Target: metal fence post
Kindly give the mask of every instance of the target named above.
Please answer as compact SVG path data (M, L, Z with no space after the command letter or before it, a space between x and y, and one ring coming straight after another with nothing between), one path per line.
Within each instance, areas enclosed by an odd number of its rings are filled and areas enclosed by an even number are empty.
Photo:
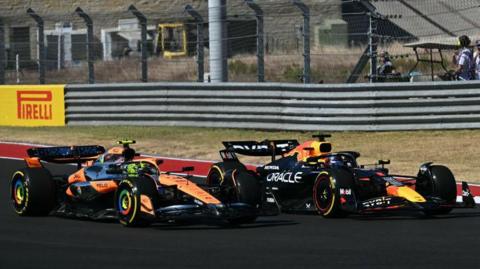
M204 22L203 18L198 12L194 10L192 6L188 5L185 6L185 11L191 15L195 20L197 29L197 45L197 77L198 75L197 81L200 82L204 82Z
M383 17L376 11L376 7L371 3L367 0L353 0L364 7L369 17L369 30L367 34L368 36L368 52L370 59L370 67L369 82L376 82L377 78L377 48L378 44L377 29L377 19L382 19Z
M303 37L304 55L303 53L304 61L304 68L303 81L305 84L310 83L310 72L311 74L310 65L310 60L311 62L310 55L310 11L308 7L302 2L298 0L293 0L292 3L296 6L302 11L304 20L303 31Z
M83 18L87 27L87 35L86 40L87 44L86 48L87 50L88 72L88 80L90 84L94 84L95 82L94 67L94 43L93 26L93 22L91 18L79 7L74 11L82 18Z
M128 9L138 20L141 26L141 45L142 77L142 81L144 82L148 82L148 73L147 52L147 19L139 10L138 11L134 5L130 5Z
M6 65L5 56L5 33L3 20L0 17L0 84L5 84L5 63Z
M252 0L244 0L248 7L252 9L255 13L257 24L257 30L256 28L257 34L257 72L258 82L265 82L265 78L264 47L264 13L260 6Z
M368 34L370 63L370 67L369 82L376 82L377 80L377 47L378 47L376 34L377 26L377 21L373 14L369 12L368 14L369 18L369 30Z
M46 54L44 42L44 22L42 18L37 14L35 12L33 9L29 8L28 10L27 8L27 14L34 19L37 24L38 34L38 47L39 61L38 65L39 75L39 83L41 84L45 84L45 70Z

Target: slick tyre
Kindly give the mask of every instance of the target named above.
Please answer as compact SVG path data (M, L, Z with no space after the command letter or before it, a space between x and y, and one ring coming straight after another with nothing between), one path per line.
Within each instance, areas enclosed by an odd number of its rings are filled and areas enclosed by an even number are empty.
M155 209L158 208L159 200L156 184L152 179L144 177L140 177L136 178L125 179L121 181L115 193L114 202L115 209L116 209L119 221L123 226L130 227L144 227L149 225L156 220Z
M233 161L229 161L227 162L222 162L212 165L207 176L206 183L211 186L221 186L224 182L225 177L229 177L234 170L246 170L246 168L242 163Z
M260 185L257 178L251 171L245 170L240 169L233 172L231 180L228 180L228 184L233 184L233 188L235 191L231 201L229 202L239 202L247 204L251 206L253 211L257 208L261 201ZM244 217L228 219L229 224L237 225L251 223L255 222L257 215L252 212L252 215Z
M10 188L11 199L14 211L21 216L46 216L52 211L55 205L55 184L48 170L41 168L28 168L19 170L14 173L11 181Z
M234 173L242 182L246 177L250 178L250 173L247 177L243 173L249 173L247 169L241 163L235 162L221 162L213 165L210 170L207 176L206 182L208 186L213 187L219 187L221 191L216 197L223 203L240 202L240 199L247 199L251 200L248 194L243 194L244 191L243 188L256 188L248 186L253 184L258 185L256 178L254 183L250 183L251 179L245 179L245 183L243 183L240 190L235 182ZM242 176L238 177L239 173ZM249 200L248 203L252 203Z
M244 165L238 162L223 162L212 165L207 177L207 183L209 186L222 188L218 198L223 203L234 203L239 202L249 204L255 209L261 200L261 191L259 182L255 175L250 171L246 169ZM254 214L251 216L227 219L228 224L237 225L249 223L253 223L256 219L258 217Z
M210 169L206 179L206 183L210 186L219 186L223 183L224 179L225 171L223 163L219 163L214 165L210 168Z
M317 177L314 184L313 189L313 199L318 213L322 216L326 218L333 218L344 217L348 214L343 211L340 206L339 192L334 180L332 176L328 173L320 173ZM338 176L349 177L350 175L344 172L343 171L334 176Z
M453 174L450 169L444 166L439 165L435 165L430 167L430 177L417 180L416 186L416 190L423 196L433 196L438 197L450 204L454 204L456 201L457 191L456 182ZM427 213L428 215L441 214L446 214L450 212L453 208L440 208L442 209L433 210Z

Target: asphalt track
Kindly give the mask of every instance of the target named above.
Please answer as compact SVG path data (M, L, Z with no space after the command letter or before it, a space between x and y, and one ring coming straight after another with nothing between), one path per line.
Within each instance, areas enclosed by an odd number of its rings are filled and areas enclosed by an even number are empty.
M424 218L405 215L373 218L353 217L342 219L324 219L318 216L285 214L275 217L261 217L257 223L236 228L218 227L215 223L197 222L180 226L160 224L147 228L125 228L114 222L101 222L53 217L18 217L10 207L8 186L12 172L23 165L22 161L2 159L0 165L0 268L212 268L404 268L478 268L480 264L479 252L480 246L480 210L457 210L445 217ZM66 172L73 167L56 165L52 169L57 172Z

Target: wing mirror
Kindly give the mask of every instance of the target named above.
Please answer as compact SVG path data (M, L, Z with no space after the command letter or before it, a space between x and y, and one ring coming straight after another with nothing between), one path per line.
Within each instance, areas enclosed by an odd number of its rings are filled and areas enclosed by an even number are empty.
M378 160L378 164L381 165L387 165L391 163L390 160Z

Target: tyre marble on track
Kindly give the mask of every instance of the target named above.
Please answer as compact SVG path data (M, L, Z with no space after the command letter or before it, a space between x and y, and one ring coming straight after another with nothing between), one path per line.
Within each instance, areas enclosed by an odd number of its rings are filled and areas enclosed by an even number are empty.
M53 217L17 217L10 207L8 185L12 172L23 165L21 161L11 160L0 160L0 198L0 268L98 268L203 268L366 268L442 268L449 267L478 268L480 260L478 254L480 243L480 210L457 210L449 216L427 219L404 216L368 218L324 219L318 216L285 214L276 217L260 218L257 223L237 228L223 228L210 223L194 223L190 225L175 226L166 224L159 224L148 228L134 229L125 228L114 222L99 222ZM54 171L67 171L73 168L66 166L53 166Z

